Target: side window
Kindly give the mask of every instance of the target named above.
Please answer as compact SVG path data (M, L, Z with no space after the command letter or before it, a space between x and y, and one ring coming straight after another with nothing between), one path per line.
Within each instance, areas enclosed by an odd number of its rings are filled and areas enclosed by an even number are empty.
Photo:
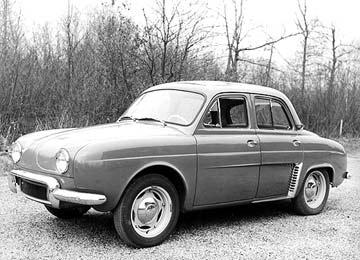
M220 98L219 101L220 101L221 125L224 128L236 128L247 127L248 125L248 120L247 116L246 103L244 98L233 99L231 98Z
M204 126L207 127L220 127L219 113L218 102L219 101L216 101L207 112L204 119Z
M277 101L272 99L268 99L256 98L255 101L256 117L257 121L257 125L259 129L288 129L288 130L292 128L290 121L283 106Z
M246 102L244 98L219 98L211 107L207 112L204 119L204 127L231 128L242 128L248 126L248 119L246 106Z
M256 118L258 127L261 129L268 129L273 127L272 124L271 108L271 104L269 99L262 99L256 98L255 101Z
M281 104L276 101L272 101L271 103L272 107L273 123L274 128L277 129L291 129L291 125L289 120L284 109Z

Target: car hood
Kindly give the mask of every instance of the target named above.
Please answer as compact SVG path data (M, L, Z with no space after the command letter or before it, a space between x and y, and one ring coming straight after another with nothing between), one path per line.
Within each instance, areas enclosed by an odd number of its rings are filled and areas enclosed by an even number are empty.
M18 140L23 146L23 154L19 165L29 169L40 170L44 172L56 173L55 158L56 153L62 148L64 148L69 151L71 158L74 158L77 152L83 147L90 143L119 141L123 139L138 138L149 138L157 136L168 136L185 135L181 131L169 125L165 126L156 122L135 122L128 121L116 123L101 125L91 127L75 129L50 130L23 136Z
M107 124L84 128L75 129L68 131L55 134L47 137L43 140L38 141L45 141L45 143L52 142L59 143L72 146L72 144L77 143L86 144L92 142L125 138L132 137L158 136L180 135L183 133L173 127L166 126L156 123L128 122L120 122L122 123Z

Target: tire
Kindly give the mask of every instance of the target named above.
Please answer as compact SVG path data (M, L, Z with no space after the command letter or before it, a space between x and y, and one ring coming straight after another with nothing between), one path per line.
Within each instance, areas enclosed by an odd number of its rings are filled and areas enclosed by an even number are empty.
M70 208L66 208L58 209L45 205L45 208L53 215L57 217L62 219L66 219L79 218L83 216L90 208L89 206L81 206Z
M155 246L162 242L171 234L175 227L178 219L180 208L179 195L174 185L164 176L157 174L148 174L133 181L126 190L119 204L114 211L114 223L116 231L122 240L129 245L138 248Z
M330 186L329 183L329 177L326 171L322 170L313 170L306 175L306 177L296 198L293 199L293 205L296 212L301 215L312 215L319 214L324 208L326 204L329 193Z

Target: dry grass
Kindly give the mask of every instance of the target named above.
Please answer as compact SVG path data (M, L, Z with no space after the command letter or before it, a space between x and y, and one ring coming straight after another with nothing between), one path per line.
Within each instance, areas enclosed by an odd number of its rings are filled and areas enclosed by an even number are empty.
M7 154L3 153L4 154L0 154L0 176L5 176L7 171L11 170L13 166L12 160L11 160Z
M347 153L350 154L354 154L359 152L360 150L360 138L351 138L343 137L335 140L340 143L344 146Z
M13 166L13 164L11 159L9 156L8 152L10 148L9 147L8 140L4 137L1 134L0 136L0 176L1 176L5 175L6 171L10 171Z

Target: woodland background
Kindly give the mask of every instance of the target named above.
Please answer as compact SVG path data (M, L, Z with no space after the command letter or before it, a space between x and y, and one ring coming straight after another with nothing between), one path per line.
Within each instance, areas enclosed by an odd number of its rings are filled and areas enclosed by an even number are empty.
M296 30L287 34L274 36L268 35L265 41L246 44L246 1L229 1L224 9L210 14L216 16L217 25L208 24L209 11L198 1L192 1L191 8L182 6L183 2L158 0L151 14L143 13L145 25L136 24L132 18L125 15L126 4L115 6L115 0L104 1L101 10L95 10L84 19L80 19L79 11L69 6L67 15L59 21L60 25L55 32L46 25L31 33L25 31L19 11L15 9L13 0L0 0L0 136L9 143L22 134L42 129L84 126L115 121L141 91L149 87L160 83L184 80L222 80L260 84L281 90L290 98L306 128L324 136L338 137L340 127L340 120L344 120L342 134L348 136L358 136L360 132L360 46L353 42L345 43L338 36L336 25L326 25L315 17L309 17L306 0L297 0L298 8L294 21ZM278 43L293 37L298 38L298 50L281 65L272 57ZM220 36L225 44L222 58L215 51ZM256 54L260 49L264 55L260 58Z

